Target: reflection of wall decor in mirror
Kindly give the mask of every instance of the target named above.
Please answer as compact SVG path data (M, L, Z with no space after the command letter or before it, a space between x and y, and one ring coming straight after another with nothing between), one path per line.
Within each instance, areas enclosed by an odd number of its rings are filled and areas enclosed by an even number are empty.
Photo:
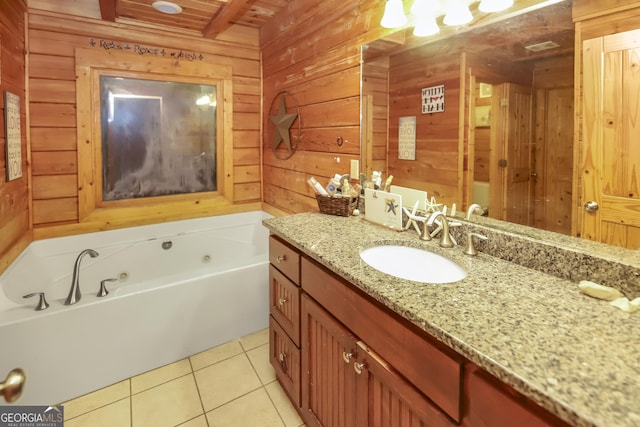
M409 160L415 160L415 156L416 116L399 117L398 159Z
M101 76L100 81L102 150L102 193L104 201L217 191L216 156L216 86L207 85Z
M475 127L489 127L491 118L490 119L491 109L491 105L485 106L475 106Z
M422 96L422 113L425 114L443 112L445 108L445 89L444 85L433 86L435 87L422 88L421 92Z
M272 139L272 144L271 149L278 159L283 160L290 158L295 153L300 137L301 121L299 117L299 105L293 96L288 91L281 91L276 95L272 101L269 112L269 120L274 125L270 127L270 133L272 133L272 138L264 138L267 140ZM292 136L290 130L297 119L297 130Z
M492 96L492 85L487 83L479 83L479 98L487 98Z
M21 135L20 116L20 97L5 90L4 95L4 104L5 136L6 146L5 150L6 156L6 180L9 181L22 177Z
M369 104L362 112L362 126L371 130L362 151L380 153L380 157L361 158L362 170L368 170L370 162L384 173L394 175L394 184L426 191L446 204L456 203L462 210L475 202L489 208L489 216L566 234L571 234L573 207L573 146L574 110L573 106L574 46L575 31L571 13L571 2L562 2L517 14L508 14L504 19L474 28L472 24L459 32L452 32L431 38L418 38L405 29L363 46L362 72L367 84L362 86L363 105ZM397 159L395 152L398 148L398 118L415 114L417 118L416 137L416 159L409 167ZM410 95L418 90L437 86L446 83L447 108L437 115L418 113ZM558 47L543 51L534 51L525 48L542 40L553 40ZM516 112L527 123L509 120ZM499 160L507 160L507 168L499 168ZM385 94L376 93L376 87L389 89ZM377 147L387 147L385 158ZM490 206L490 199L500 204Z

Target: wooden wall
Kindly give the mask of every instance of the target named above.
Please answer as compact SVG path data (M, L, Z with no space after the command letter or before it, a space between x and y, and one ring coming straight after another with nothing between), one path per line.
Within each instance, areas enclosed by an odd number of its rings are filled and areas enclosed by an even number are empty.
M438 202L447 204L456 203L460 206L461 187L460 160L464 154L459 150L460 108L461 79L460 75L462 54L456 53L439 56L437 61L429 61L423 52L423 48L418 48L395 55L391 59L389 85L389 172L400 185L427 191L428 197L435 196ZM416 151L415 160L398 160L398 147L399 117L416 116ZM445 85L445 106L443 112L422 114L422 88Z
M30 9L28 38L32 167L33 219L36 238L208 215L246 209L256 209L256 205L239 205L260 200L260 86L260 53L258 43L258 30L234 26L214 41L185 33L172 33L151 28L137 28L129 25L109 23L88 18L75 18L49 11ZM87 224L79 221L78 157L75 52L77 48L108 52L101 44L104 40L107 44L140 46L161 51L194 53L201 56L200 67L230 66L232 70L233 108L232 159L226 159L233 164L225 179L232 180L231 193L225 195L231 203L217 202L205 197L182 204L169 201L146 209L141 207L114 218L105 213ZM129 53L143 64L146 55Z
M27 8L25 2L20 0L0 2L0 186L0 273L12 262L31 240L28 183L28 170L27 166L29 153L27 143L25 61L24 53L25 47L25 15ZM20 97L20 110L22 170L22 177L6 182L6 147L4 114L5 110L4 101L4 91L8 91Z
M362 65L362 100L361 135L362 139L361 154L362 163L360 169L369 179L372 175L372 171L381 171L384 177L388 176L387 163L388 144L389 92L389 56L365 61Z
M378 25L384 8L377 1L333 0L319 2L312 0L297 0L292 2L262 28L260 36L263 57L264 109L264 136L263 201L285 212L300 212L318 210L313 192L305 180L314 175L323 184L336 173L350 173L350 160L359 160L360 150L360 47L362 43L379 38L385 31ZM271 151L273 128L268 116L274 98L280 91L287 91L299 106L300 138L293 138L297 143L297 151L289 159L281 160ZM345 142L339 147L337 141L340 136ZM298 133L298 121L291 127Z

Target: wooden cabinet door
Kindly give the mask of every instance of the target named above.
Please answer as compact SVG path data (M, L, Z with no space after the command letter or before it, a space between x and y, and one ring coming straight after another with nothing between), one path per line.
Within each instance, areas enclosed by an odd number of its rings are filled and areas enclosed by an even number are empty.
M344 427L353 427L355 423L355 372L353 368L353 357L356 351L356 340L347 329L308 296L303 294L301 301L302 373L302 416L307 426Z
M634 249L640 248L640 155L640 75L637 71L640 65L640 29L583 41L583 146L581 163L582 191L581 201L583 205L581 237Z
M454 426L458 425L395 371L363 342L359 340L356 359L353 366L357 375L356 386L357 402L356 427L437 427Z

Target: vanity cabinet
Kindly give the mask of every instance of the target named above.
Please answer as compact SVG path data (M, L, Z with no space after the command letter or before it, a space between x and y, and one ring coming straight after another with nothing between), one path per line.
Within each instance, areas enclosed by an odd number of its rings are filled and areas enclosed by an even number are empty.
M551 426L567 426L563 422L468 361L457 353L379 303L343 279L278 239L271 236L270 245L270 334L271 362L275 369L277 378L299 411L307 426L343 427L388 426L398 427L429 426L442 427L447 426L486 427L504 425Z
M269 241L269 283L270 317L269 321L270 331L270 362L274 368L276 377L294 404L300 406L300 310L300 255L292 248L283 242L272 236Z

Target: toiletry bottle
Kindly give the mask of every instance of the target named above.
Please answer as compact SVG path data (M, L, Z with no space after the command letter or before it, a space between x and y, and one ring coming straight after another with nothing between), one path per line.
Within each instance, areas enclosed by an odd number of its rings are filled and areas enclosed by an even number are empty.
M344 180L343 184L342 185L342 196L345 197L351 197L351 191L350 187L349 180Z
M390 190L390 186L393 179L393 175L389 175L386 181L385 180L384 190L385 192L389 192Z
M307 181L309 185L313 188L316 193L325 196L329 196L328 192L322 186L315 178L316 177L310 177Z

